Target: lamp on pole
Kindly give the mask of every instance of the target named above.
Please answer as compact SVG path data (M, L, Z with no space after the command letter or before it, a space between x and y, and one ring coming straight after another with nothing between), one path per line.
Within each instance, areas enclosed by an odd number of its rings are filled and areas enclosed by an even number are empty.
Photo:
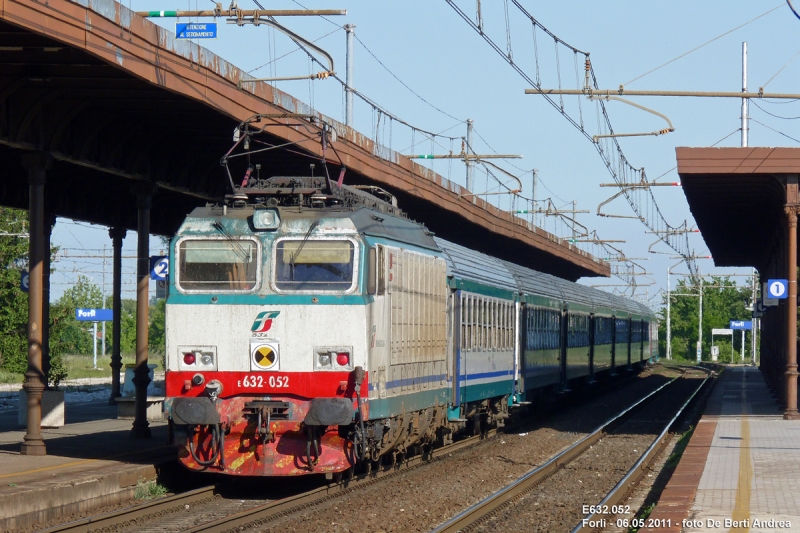
M667 323L666 330L667 328L666 337L666 359L671 361L671 296L670 292L671 288L670 283L671 270L684 262L682 259L681 261L670 267L669 266L667 280Z
M704 278L700 277L700 284L699 307L699 316L698 337L697 362L700 362L702 358L702 329L703 307L703 279Z

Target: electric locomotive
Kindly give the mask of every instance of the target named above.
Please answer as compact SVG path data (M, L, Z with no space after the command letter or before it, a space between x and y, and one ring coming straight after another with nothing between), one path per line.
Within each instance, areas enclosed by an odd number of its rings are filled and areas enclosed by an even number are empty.
M379 188L338 186L323 177L277 177L251 180L220 204L197 208L185 220L170 246L172 273L166 305L167 334L166 411L172 440L179 445L179 460L189 469L237 475L290 476L318 473L334 476L360 464L365 467L434 445L449 443L458 432L479 432L503 424L515 408L530 403L538 394L565 390L577 380L592 380L625 368L635 368L651 357L655 344L653 314L638 304L481 254L437 238L423 226L405 218L392 196Z

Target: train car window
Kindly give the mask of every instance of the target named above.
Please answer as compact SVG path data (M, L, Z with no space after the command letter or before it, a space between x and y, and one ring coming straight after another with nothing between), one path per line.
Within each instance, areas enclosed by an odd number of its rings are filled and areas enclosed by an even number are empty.
M377 279L378 283L377 290L378 295L382 295L386 292L385 259L385 249L383 245L378 245L377 248L378 257L377 260Z
M179 264L177 280L178 288L187 291L251 291L256 287L258 271L258 247L256 241L240 240L185 239L180 242L178 248Z
M283 291L345 291L351 288L353 284L354 246L352 242L345 240L281 240L276 245L275 287Z
M377 248L370 247L368 250L367 285L367 294L376 294L377 290Z

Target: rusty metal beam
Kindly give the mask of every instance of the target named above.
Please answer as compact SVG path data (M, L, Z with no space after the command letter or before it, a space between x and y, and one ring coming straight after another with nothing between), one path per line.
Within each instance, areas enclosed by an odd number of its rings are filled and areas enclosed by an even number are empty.
M313 113L305 104L265 83L248 84L243 90L236 87L239 81L249 79L247 73L191 43L176 42L172 33L134 14L118 3L109 3L115 9L106 11L109 19L90 8L65 0L52 0L45 4L33 0L0 0L0 20L41 37L42 43L72 49L63 57L87 65L113 65L113 69L102 66L103 71L130 77L132 86L145 86L174 102L174 97L198 107L198 116L236 123L258 113ZM609 276L608 264L538 228L531 228L527 222L495 207L481 199L473 200L463 197L468 191L404 157L385 149L351 128L326 118L338 133L334 146L348 169L348 182L366 182L380 185L406 197L413 216L444 236L452 225L470 228L469 235L489 237L483 244L502 255L503 249L494 249L501 240L525 250L534 260L528 266L573 279L588 275ZM84 158L72 152L56 151L55 159L99 170L123 178L142 180L141 170L128 168L103 168L108 160L94 156L95 144L85 145ZM273 130L283 143L311 141L311 133L288 127ZM322 149L318 142L305 142L305 151L313 157L322 157ZM219 189L193 192L195 197L211 200L218 196ZM34 148L29 139L22 142L0 139L4 143L15 148ZM184 193L187 188L168 181L162 188ZM432 210L443 215L429 221L427 214ZM286 161L289 169L301 168L298 162ZM269 119L274 124L288 124L287 119ZM166 152L158 152L151 159L169 157ZM331 165L338 166L338 161L329 161Z

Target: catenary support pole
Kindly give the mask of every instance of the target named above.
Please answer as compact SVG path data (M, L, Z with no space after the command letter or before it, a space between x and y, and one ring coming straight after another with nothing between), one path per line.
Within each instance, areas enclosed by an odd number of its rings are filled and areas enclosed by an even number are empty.
M21 446L21 455L46 456L46 448L41 432L41 422L42 418L41 401L46 382L42 367L43 315L42 311L43 303L44 207L44 188L47 169L51 166L52 160L48 153L36 152L22 156L23 167L28 171L29 191L29 266L28 363L23 386L27 397L27 430Z
M353 95L352 91L354 80L354 49L353 42L355 25L351 24L345 24L344 28L346 32L346 85L345 89L346 95L346 126L353 127Z
M749 112L748 105L748 98L742 98L741 117L741 147L748 147L748 137L749 129L748 116ZM747 93L747 42L742 42L742 93Z
M473 171L474 173L473 162L467 157L465 161L466 169L466 187L468 191L473 192L473 184L474 180ZM467 119L467 133L465 153L469 154L471 151L475 152L472 148L473 128L473 119ZM473 197L474 202L475 197Z
M702 328L703 306L703 280L704 279L700 278L700 286L699 309L699 326L698 330L699 336L698 345L697 362L700 362L702 359Z
M671 359L671 299L670 276L670 269L668 269L667 284L667 301L666 334L666 359L669 360Z

